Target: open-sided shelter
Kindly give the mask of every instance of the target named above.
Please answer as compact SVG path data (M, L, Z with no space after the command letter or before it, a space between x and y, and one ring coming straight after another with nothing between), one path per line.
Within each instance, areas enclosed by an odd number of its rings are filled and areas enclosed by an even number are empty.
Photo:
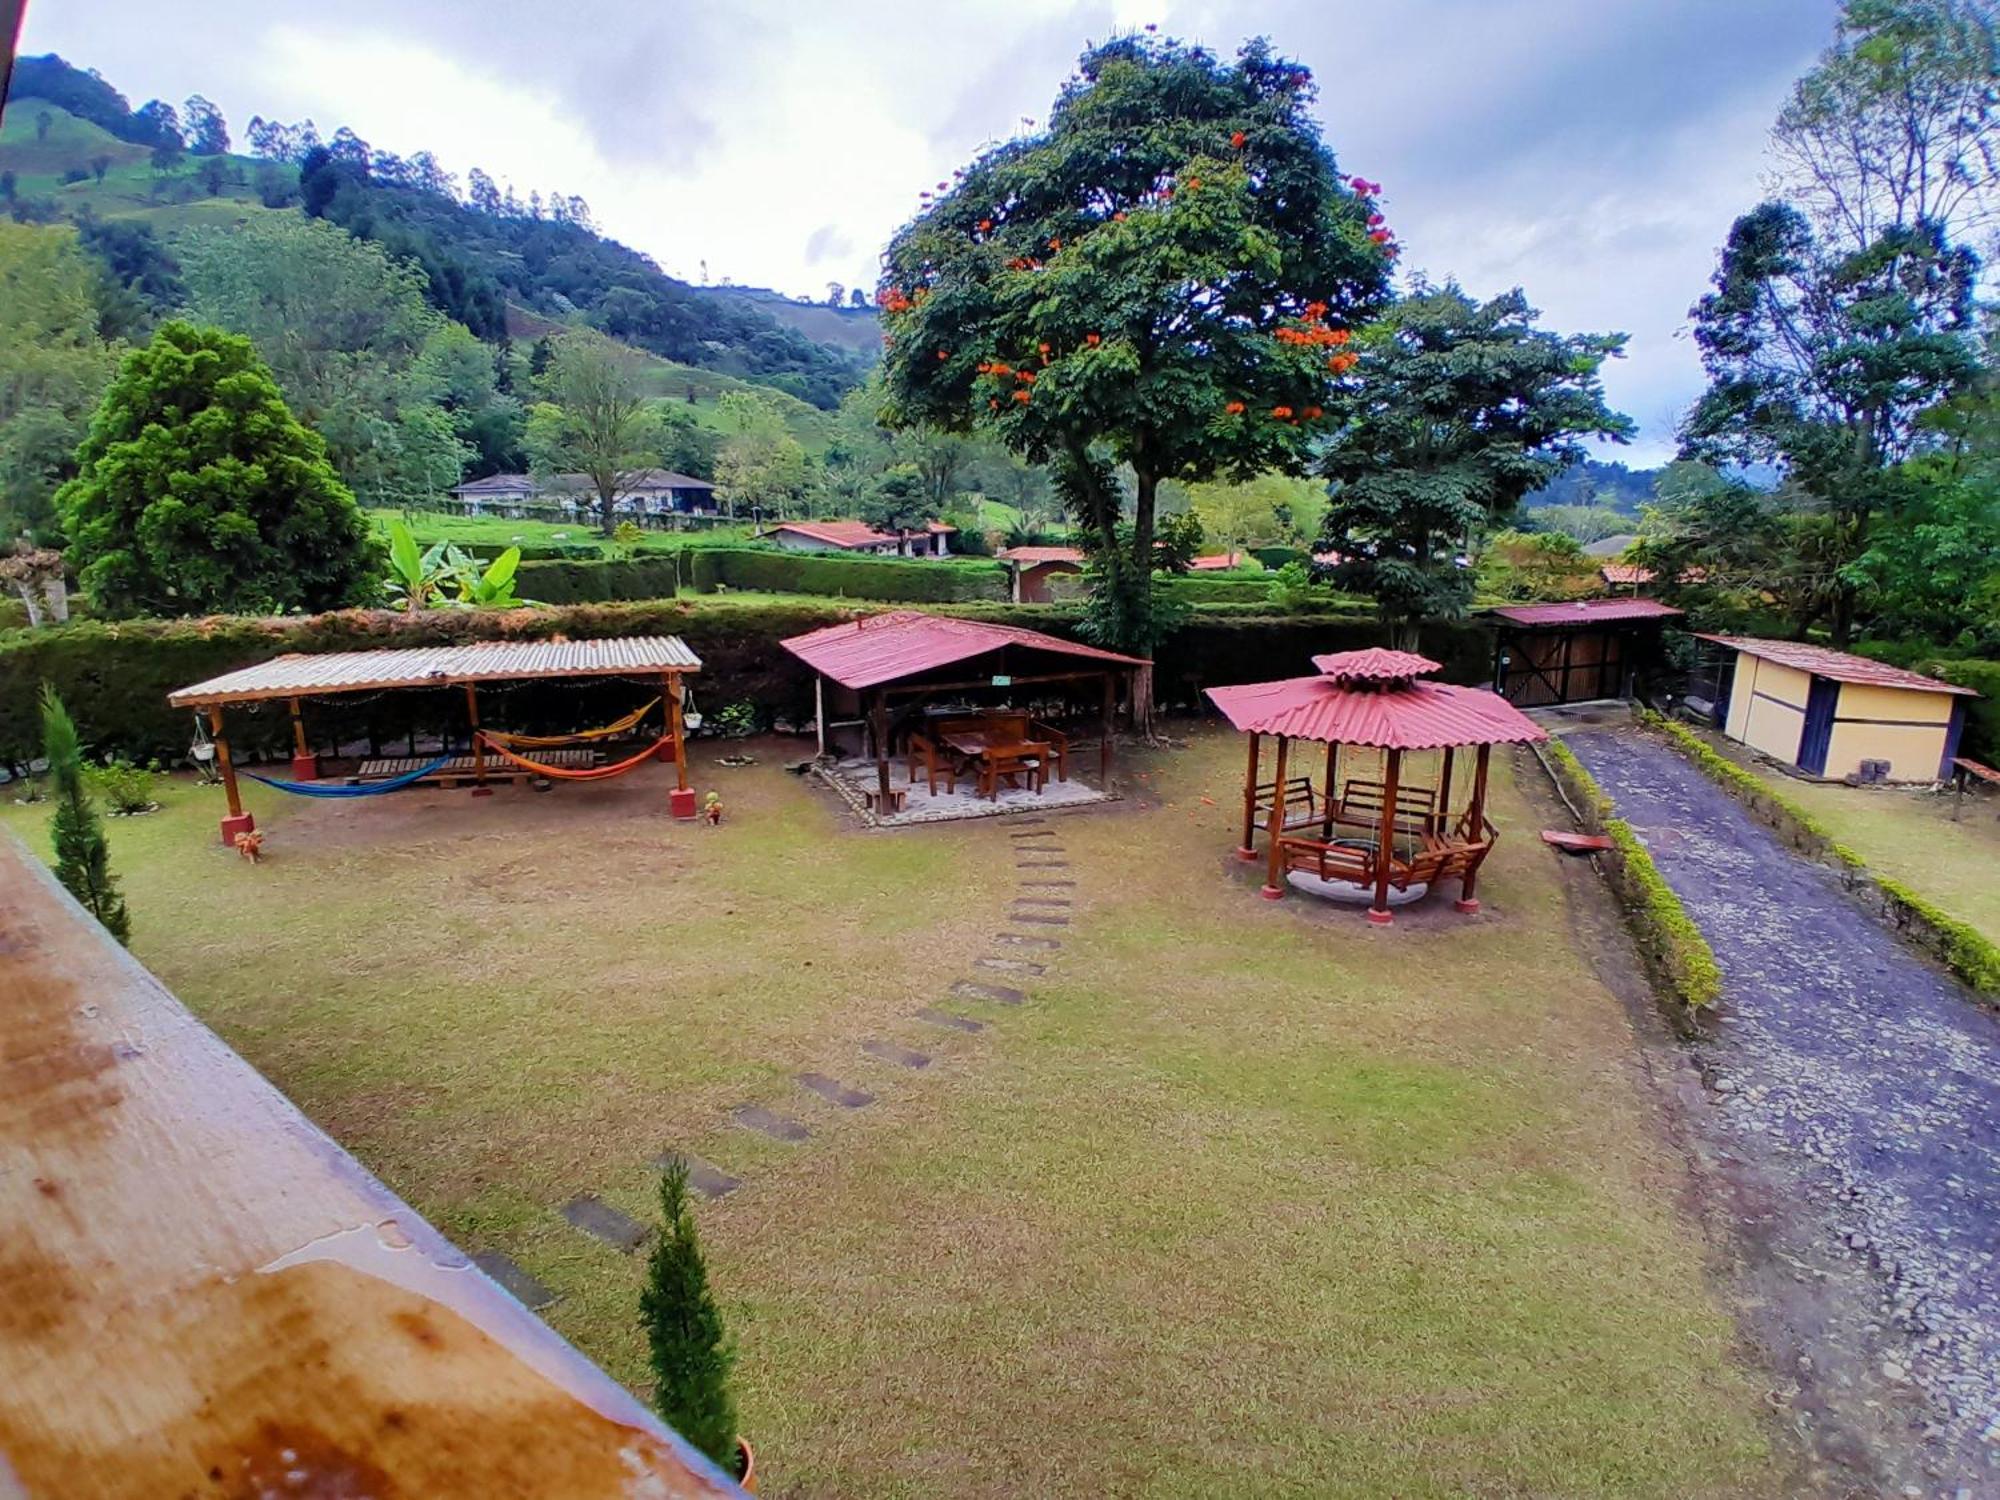
M1614 597L1565 602L1495 607L1488 612L1498 625L1493 689L1510 703L1526 708L1631 696L1634 673L1658 657L1661 627L1684 612L1650 598Z
M1208 689L1206 694L1237 729L1249 735L1239 858L1254 862L1260 820L1267 840L1265 898L1280 899L1288 872L1300 872L1325 885L1363 887L1373 895L1367 918L1381 925L1391 921L1390 893L1460 879L1459 911L1477 912L1476 876L1498 835L1485 811L1491 746L1544 740L1546 731L1491 690L1421 680L1440 664L1413 653L1371 648L1314 657L1315 676ZM1290 747L1299 739L1325 745L1322 781L1295 774ZM1464 749L1476 751L1465 802L1458 804L1455 773ZM1266 736L1276 741L1271 779L1261 780L1260 747Z
M865 724L876 765L880 800L888 804L895 741L929 700L941 698L1003 698L1095 690L1101 714L1100 774L1109 776L1112 735L1122 684L1128 691L1133 674L1150 667L1149 661L1022 628L913 611L896 611L824 628L783 640L782 646L814 670L816 726L821 753L827 751L829 728L844 722Z
M1815 776L1911 782L1949 781L1963 724L1965 699L1978 696L1973 690L1848 653L1807 643L1718 635L1701 636L1733 654L1733 670L1723 671L1715 721L1729 737Z
M169 704L196 710L206 717L229 809L221 827L225 845L254 828L254 818L243 809L223 713L231 705L281 700L289 704L294 731L293 779L308 782L318 775L301 714L306 699L411 688L462 687L472 741L469 771L476 793L486 789L489 744L508 756L500 737L481 732L477 687L481 683L544 679L626 677L645 685L659 684L666 701L666 728L658 743L659 754L675 761L677 784L670 803L675 817L695 817L694 796L688 784L683 725L684 675L700 671L700 660L677 635L572 641L503 641L316 654L291 653L172 692Z

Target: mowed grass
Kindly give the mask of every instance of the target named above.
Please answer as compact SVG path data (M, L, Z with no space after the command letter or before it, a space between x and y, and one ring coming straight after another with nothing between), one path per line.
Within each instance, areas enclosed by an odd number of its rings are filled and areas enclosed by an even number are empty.
M1017 876L1004 822L861 833L780 766L797 742L755 742L758 766L731 772L698 755L697 784L727 800L720 830L668 823L663 776L488 799L425 791L344 807L252 795L273 857L254 869L212 844L220 795L179 784L161 814L110 825L143 960L340 1140L468 1248L501 1247L561 1294L549 1321L636 1389L647 1375L634 1313L641 1265L573 1231L554 1211L581 1190L647 1216L658 1150L685 1146L746 1181L700 1212L715 1281L741 1345L740 1400L769 1494L792 1496L1024 1495L1087 1488L1120 1495L1739 1496L1782 1492L1754 1377L1734 1363L1732 1324L1708 1281L1683 1169L1642 1071L1629 1017L1575 950L1554 860L1527 835L1539 818L1503 772L1494 811L1506 832L1471 920L1434 901L1384 931L1299 898L1267 904L1228 853L1240 741L1203 729L1188 748L1134 756L1129 798L1113 809L1050 821L1073 863L1076 919L1024 1007L959 1003L990 1026L970 1037L915 1021L1003 928ZM810 1142L784 1147L726 1123L742 1102L764 1103L812 1127ZM796 1087L803 1068L873 1091L875 1104L844 1112ZM868 1036L922 1048L934 1062L914 1073L863 1056ZM5 808L0 821L42 847L43 809Z
M1781 793L1821 820L1836 839L1852 848L1879 871L1904 883L2000 943L2000 828L2000 798L1977 782L1965 800L1959 822L1952 821L1953 796L1922 789L1902 787L1854 787L1804 782L1758 762L1750 767Z

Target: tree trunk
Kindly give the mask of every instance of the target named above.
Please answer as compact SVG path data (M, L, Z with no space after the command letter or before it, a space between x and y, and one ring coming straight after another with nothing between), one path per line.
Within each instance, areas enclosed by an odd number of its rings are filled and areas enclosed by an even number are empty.
M41 611L34 587L28 582L16 583L16 589L26 608L30 628L39 628L42 623Z
M601 519L600 524L601 535L610 539L615 533L615 509L616 487L615 480L608 486L600 482L599 489Z
M1149 581L1152 571L1155 534L1155 510L1159 475L1135 464L1136 493L1132 559L1139 577ZM1115 529L1115 515L1111 524Z

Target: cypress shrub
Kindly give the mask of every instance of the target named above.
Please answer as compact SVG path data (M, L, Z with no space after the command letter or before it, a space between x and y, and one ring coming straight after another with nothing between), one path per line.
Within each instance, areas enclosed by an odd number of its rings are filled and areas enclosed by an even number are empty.
M45 685L40 698L45 752L55 803L51 826L56 876L85 909L91 912L120 943L129 942L129 915L108 864L108 847L103 828L85 782L82 750L75 724L55 690Z
M654 1405L662 1419L725 1471L738 1475L737 1414L729 1379L736 1355L709 1287L707 1273L688 1196L688 1170L685 1161L675 1157L661 1179L662 1225L650 1255L639 1304L655 1378Z

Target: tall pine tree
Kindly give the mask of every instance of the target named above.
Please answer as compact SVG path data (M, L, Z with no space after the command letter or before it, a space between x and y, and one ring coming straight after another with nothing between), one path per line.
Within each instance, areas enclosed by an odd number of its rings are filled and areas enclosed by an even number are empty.
M52 687L44 685L42 696L44 747L56 801L51 827L57 879L122 943L129 941L129 916L108 865L108 848L104 832L84 780L82 750L75 724Z
M688 1195L687 1163L676 1158L663 1175L661 1186L663 1225L650 1256L640 1307L649 1342L655 1379L654 1404L657 1412L689 1442L730 1473L738 1473L737 1413L728 1382L736 1353L711 1294Z

